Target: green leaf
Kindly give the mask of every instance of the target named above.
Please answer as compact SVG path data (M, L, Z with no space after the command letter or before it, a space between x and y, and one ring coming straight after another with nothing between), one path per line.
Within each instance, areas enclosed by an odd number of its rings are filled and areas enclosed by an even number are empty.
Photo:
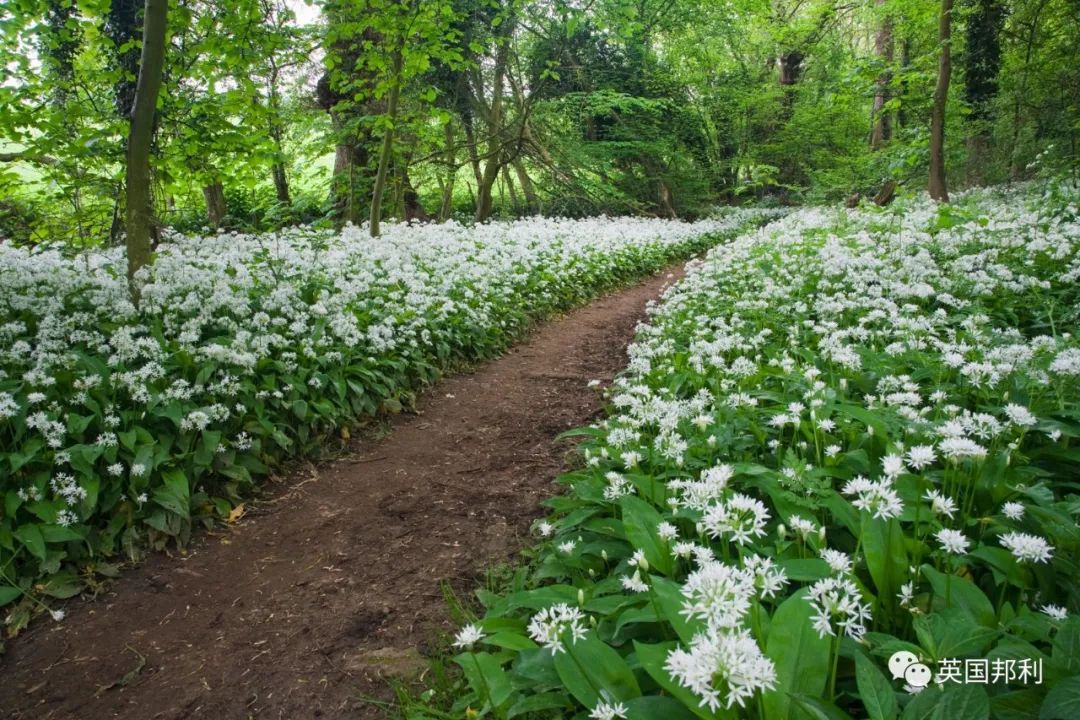
M22 596L22 592L19 588L8 585L2 585L0 588L0 607L12 602Z
M635 698L625 703L627 712L626 720L695 720L695 715L684 705L676 699L668 696L653 696Z
M543 711L569 709L572 705L572 701L569 696L562 692L548 692L539 694L529 695L521 698L511 705L507 712L507 720L520 715L535 713L543 713Z
M471 688L493 708L499 708L509 699L512 693L512 687L509 677L495 656L485 652L463 653L454 658L454 662L460 666Z
M41 560L45 560L46 556L46 544L38 524L26 524L15 529L13 533L16 538L20 540L31 554Z
M875 663L862 652L857 652L855 656L856 674L856 681L859 692L859 696L870 720L892 720L897 716L898 706L895 693L891 684Z
M977 684L949 684L946 688L940 701L936 706L932 715L932 720L987 720L990 716L990 702L985 688Z
M806 716L814 720L851 720L850 716L831 703L822 699L799 694L792 694L792 703Z
M971 616L972 620L987 627L996 627L997 623L996 615L992 603L982 591L968 579L957 576L950 578L929 565L922 565L922 574L930 583L936 596L943 604L946 597L950 599L952 605L961 608Z
M805 588L786 599L777 609L771 621L765 653L775 663L777 680L776 689L766 692L763 697L765 716L771 720L786 720L794 716L791 710L791 694L796 693L812 697L823 697L827 683L831 656L831 637L820 637L812 625L813 610L805 597Z
M190 491L187 477L182 471L173 469L162 472L163 486L154 489L153 500L160 506L178 515L186 520L190 518Z
M1039 720L1075 720L1080 717L1080 676L1074 676L1061 681L1049 691L1043 703L1039 713Z
M878 597L887 599L886 604L894 598L905 575L908 563L904 543L904 536L898 521L894 519L886 520L873 518L864 520L862 531L863 548L868 570L876 588Z
M560 678L572 695L586 707L593 708L600 700L629 700L642 694L633 674L626 662L618 652L596 637L593 632L575 643L566 638L564 651L554 655L554 664ZM597 693L607 693L606 699Z
M663 519L653 506L633 495L627 495L620 499L624 531L628 540L634 547L643 551L651 569L655 569L665 575L671 575L673 559L666 543L658 537L656 528Z

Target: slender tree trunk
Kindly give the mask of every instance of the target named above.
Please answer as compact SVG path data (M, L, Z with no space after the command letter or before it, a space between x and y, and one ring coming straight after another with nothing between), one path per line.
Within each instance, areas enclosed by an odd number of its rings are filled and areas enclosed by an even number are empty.
M508 166L504 163L501 170L504 184L510 197L514 215L521 215L521 204L514 184L510 174Z
M891 68L894 52L892 17L884 16L882 20L875 38L875 51L879 60L883 62L884 68L876 79L876 85L873 107L873 123L870 138L871 148L875 150L881 149L891 137L892 130L890 114L883 109L889 98L889 85L891 81ZM876 0L879 7L884 4L885 0Z
M901 54L900 65L902 76L899 92L900 94L900 102L896 117L897 127L904 128L908 127L908 115L906 109L908 86L907 73L910 68L911 46L911 38L905 37L901 43Z
M453 194L457 171L456 162L456 149L455 138L452 124L448 122L444 127L446 160L446 176L443 182L441 203L438 217L440 222L447 220L452 212Z
M500 45L496 53L490 114L488 158L479 182L477 193L476 222L484 222L489 218L493 209L492 190L501 167L503 155L499 148L502 132L504 82L508 58L511 33L509 29L511 22L507 20L503 23L508 29L504 31L504 36L500 40Z
M951 72L951 16L953 0L942 0L939 29L940 52L937 82L934 90L930 134L930 161L928 191L932 199L941 202L948 202L948 196L944 152L946 108Z
M380 233L380 224L382 209L382 204L390 160L393 150L394 134L397 117L397 110L400 94L401 75L403 62L403 48L399 46L394 51L392 63L393 81L388 98L387 113L390 120L390 126L386 129L383 139L378 168L375 179L370 212L370 233L372 237L378 237Z
M525 197L526 209L528 213L532 214L540 211L540 202L533 183L527 172L523 162L519 156L513 162L514 169L523 193Z
M210 227L216 230L221 226L227 212L226 203L222 184L220 180L215 180L202 188L207 208L207 216Z
M126 196L127 276L133 299L137 303L139 294L134 275L151 260L151 227L153 223L150 158L157 98L160 90L164 63L168 0L145 0L143 38L139 71L127 142L126 173Z

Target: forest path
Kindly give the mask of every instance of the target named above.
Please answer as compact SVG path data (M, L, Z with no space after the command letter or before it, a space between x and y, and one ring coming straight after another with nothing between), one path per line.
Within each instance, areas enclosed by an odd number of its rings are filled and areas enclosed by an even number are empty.
M0 654L0 715L13 720L186 719L282 718L286 719L374 717L380 712L360 696L389 697L386 677L424 667L419 652L441 631L453 631L439 583L446 579L464 595L472 592L479 572L514 555L526 543L529 525L541 512L538 502L556 491L551 481L574 460L570 444L552 441L557 433L589 422L602 407L596 392L586 387L588 379L609 379L626 365L625 349L646 306L680 271L670 269L542 325L502 357L430 387L419 402L418 413L398 416L385 438L354 441L351 456L308 468L251 506L248 515L232 527L200 535L184 557L155 556L123 576L98 600L73 602L63 623L40 620Z

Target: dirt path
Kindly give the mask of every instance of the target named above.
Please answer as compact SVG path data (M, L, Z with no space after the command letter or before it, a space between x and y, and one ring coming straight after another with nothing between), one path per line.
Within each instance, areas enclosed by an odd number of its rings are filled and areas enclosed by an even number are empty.
M104 598L72 604L63 624L42 621L8 645L8 653L0 658L0 715L14 720L126 718L130 719L351 718L378 714L371 705L358 702L360 694L387 696L384 675L418 665L420 649L442 629L451 630L439 584L446 578L468 593L479 570L510 557L527 542L528 525L540 512L537 502L554 491L550 481L573 459L568 443L553 444L555 434L588 421L601 407L586 383L591 378L609 379L625 365L625 348L646 305L672 277L670 270L542 326L524 343L471 374L448 378L426 392L417 415L396 417L391 433L381 440L356 442L353 457L319 466L262 502L233 528L202 536L185 558L157 556L125 575Z

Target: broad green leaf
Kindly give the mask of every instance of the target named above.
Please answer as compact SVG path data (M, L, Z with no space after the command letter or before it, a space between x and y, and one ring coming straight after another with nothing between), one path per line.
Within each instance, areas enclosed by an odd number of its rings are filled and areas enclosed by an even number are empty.
M832 643L830 636L821 637L812 625L813 611L804 590L787 598L776 610L771 621L765 653L775 663L777 680L775 689L764 693L763 700L765 715L771 720L787 720L795 717L791 705L791 694L796 693L812 697L820 697L824 694L829 675Z
M897 716L898 706L895 693L891 684L879 668L871 659L861 652L857 652L855 656L856 678L859 696L870 720L892 720Z
M555 668L565 686L576 699L587 707L592 708L602 699L606 699L602 693L612 700L628 700L641 695L640 689L634 676L626 662L618 652L596 637L595 633L588 633L584 639L572 642L567 638L564 651L554 654Z

